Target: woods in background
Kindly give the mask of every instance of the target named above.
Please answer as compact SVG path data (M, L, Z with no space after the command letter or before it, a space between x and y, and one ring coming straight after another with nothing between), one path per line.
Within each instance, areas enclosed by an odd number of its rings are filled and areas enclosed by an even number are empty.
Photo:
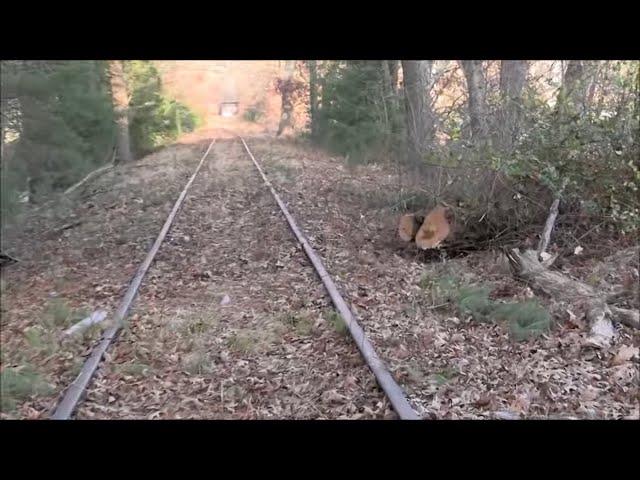
M310 132L315 142L358 163L395 160L403 170L422 173L419 177L432 205L441 200L464 204L467 211L477 210L504 216L524 216L523 221L537 219L532 210L524 212L498 192L501 184L520 195L533 195L543 211L556 196L577 216L587 217L622 234L636 233L640 218L638 197L640 149L638 143L640 62L636 61L458 61L426 61L307 61L311 117Z
M117 145L116 162L126 162L139 157L173 140L182 131L191 131L198 120L186 107L162 94L159 74L151 61L2 61L0 75L1 86L2 212L4 219L16 210L23 192L27 191L28 202L37 203L51 192L63 190L76 182L90 171L111 160L113 149Z
M308 111L308 133L315 143L344 156L352 163L393 162L399 175L398 202L405 210L427 207L426 202L407 195L409 179L419 184L431 206L442 200L464 208L466 217L487 220L488 230L502 230L505 218L522 218L522 224L536 220L555 197L562 197L561 209L569 208L575 218L589 218L597 224L627 235L636 231L640 218L637 190L640 179L637 160L640 154L639 97L640 61L427 61L283 61L274 88L281 98L281 113L277 134L298 130L295 117L300 110ZM2 83L0 148L2 155L2 215L15 210L24 191L28 191L28 200L35 203L52 191L64 190L100 165L110 161L116 148L115 162L129 162L173 141L180 134L194 129L199 120L188 108L163 94L160 77L152 61L3 61L0 79ZM539 207L523 209L514 202L514 194L536 199ZM259 122L261 111L249 107L244 117Z

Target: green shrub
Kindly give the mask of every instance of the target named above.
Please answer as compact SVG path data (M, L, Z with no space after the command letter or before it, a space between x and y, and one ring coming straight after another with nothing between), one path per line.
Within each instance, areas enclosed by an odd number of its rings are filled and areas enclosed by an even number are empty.
M193 131L200 123L200 119L184 105L168 97L163 93L160 76L155 66L149 61L130 61L125 63L125 72L131 97L130 106L130 133L135 156L140 157L172 142L182 133Z
M4 413L9 412L15 409L18 403L26 400L30 397L36 395L46 395L51 392L52 386L45 381L30 365L24 365L23 366L14 368L4 368L0 374L0 392L1 408Z
M518 341L525 340L529 338L535 337L547 331L551 328L551 316L546 310L536 302L532 301L499 305L494 310L494 316L499 319L503 319L509 322L510 330L512 337Z

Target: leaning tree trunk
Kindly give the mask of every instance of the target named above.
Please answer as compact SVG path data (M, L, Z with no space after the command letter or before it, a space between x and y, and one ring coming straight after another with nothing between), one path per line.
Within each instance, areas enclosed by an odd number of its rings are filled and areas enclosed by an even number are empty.
M431 144L434 135L433 118L428 90L433 62L429 61L402 61L408 140L409 145L408 156L410 162L415 165L419 164L423 154Z
M295 66L295 61L285 61L284 71L280 78L281 108L281 116L278 129L276 136L280 136L287 128L291 128L293 124L293 112L294 108L293 101L293 78Z
M481 143L485 141L488 133L487 118L486 89L486 82L482 68L482 61L478 60L460 61L467 82L468 98L468 106L470 119L473 143Z
M501 103L501 123L499 131L499 143L502 148L510 150L519 132L520 114L522 110L522 94L526 81L528 66L527 61L519 60L514 61L501 61L500 83Z
M129 162L134 158L131 152L131 143L130 139L128 111L129 99L122 61L110 61L109 68L113 103L117 126L117 152L116 163Z

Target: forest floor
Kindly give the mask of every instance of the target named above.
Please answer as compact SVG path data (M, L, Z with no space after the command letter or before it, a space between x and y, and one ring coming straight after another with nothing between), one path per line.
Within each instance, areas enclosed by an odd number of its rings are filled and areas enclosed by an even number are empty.
M396 418L334 310L322 285L239 142L212 127L183 138L182 142L133 163L112 170L49 207L28 213L3 241L21 261L2 271L2 418L46 418L63 390L76 375L99 334L98 326L75 340L59 341L61 331L98 307L112 314L212 136L223 137L215 144L142 285L125 328L111 349L77 412L77 418L209 418L260 419ZM511 339L508 327L500 322L479 323L463 316L440 295L439 281L450 277L465 285L485 285L496 299L531 299L533 291L514 280L505 264L492 252L477 252L458 259L425 259L398 241L396 231L397 177L386 166L349 166L342 160L298 141L269 138L254 127L246 141L323 261L378 351L423 418L466 419L501 418L638 418L640 394L637 356L640 334L621 325L611 348L591 349L585 342L587 329L581 320L553 307L551 299L538 299L555 313L555 326L549 333L520 343ZM597 261L576 256L562 266L572 276L588 282ZM638 266L621 264L610 283L619 283Z

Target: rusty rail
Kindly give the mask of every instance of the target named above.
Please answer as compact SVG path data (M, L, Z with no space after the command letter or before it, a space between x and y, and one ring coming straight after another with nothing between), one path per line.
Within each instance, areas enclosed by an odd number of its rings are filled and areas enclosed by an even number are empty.
M256 168L272 194L295 236L309 258L330 296L335 306L348 328L362 355L401 420L420 420L419 416L412 408L404 392L394 379L380 358L367 338L363 330L354 317L344 299L318 256L308 242L253 155L245 141L242 137L238 136Z
M161 245L177 214L185 198L188 191L200 170L208 154L216 140L213 139L200 161L195 171L183 189L159 234L156 240L132 280L126 293L118 307L113 320L113 325L105 332L101 341L93 350L90 356L85 362L79 374L66 390L64 396L57 406L51 418L57 420L66 420L70 418L78 404L97 369L102 358L121 328L144 277Z

